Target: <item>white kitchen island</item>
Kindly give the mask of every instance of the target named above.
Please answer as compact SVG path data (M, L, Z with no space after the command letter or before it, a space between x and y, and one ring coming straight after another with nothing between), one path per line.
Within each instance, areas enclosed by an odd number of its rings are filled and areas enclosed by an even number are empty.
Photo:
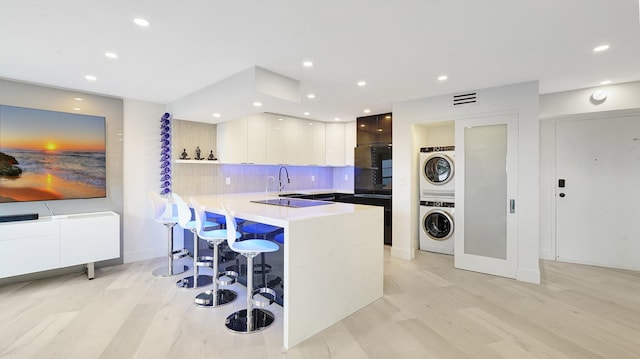
M290 348L382 297L383 291L383 207L339 203L301 208L254 203L250 201L279 198L263 193L200 196L193 197L210 212L223 214L221 203L225 203L239 218L284 227L284 244L283 347Z

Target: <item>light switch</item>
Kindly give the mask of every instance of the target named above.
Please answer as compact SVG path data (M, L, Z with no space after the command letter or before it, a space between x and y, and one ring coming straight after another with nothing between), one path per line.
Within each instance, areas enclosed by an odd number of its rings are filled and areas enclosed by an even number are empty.
M231 183L231 179L230 177L226 177L225 181L226 185L230 185Z

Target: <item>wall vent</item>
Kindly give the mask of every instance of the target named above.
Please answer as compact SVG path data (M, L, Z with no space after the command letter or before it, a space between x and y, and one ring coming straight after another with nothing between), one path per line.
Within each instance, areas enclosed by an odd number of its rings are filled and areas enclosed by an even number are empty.
M477 92L470 92L468 93L453 95L452 100L452 104L454 107L461 106L467 106L472 105L477 103L478 99Z

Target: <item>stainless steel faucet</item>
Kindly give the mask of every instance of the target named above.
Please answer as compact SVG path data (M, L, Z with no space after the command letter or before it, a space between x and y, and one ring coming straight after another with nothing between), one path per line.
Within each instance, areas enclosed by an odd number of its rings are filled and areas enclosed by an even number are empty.
M282 184L282 172L283 168L285 170L287 183L290 183L290 180L288 171L286 167L285 166L281 166L279 170L279 178L278 176L279 184L279 192L281 192L282 191L284 187Z

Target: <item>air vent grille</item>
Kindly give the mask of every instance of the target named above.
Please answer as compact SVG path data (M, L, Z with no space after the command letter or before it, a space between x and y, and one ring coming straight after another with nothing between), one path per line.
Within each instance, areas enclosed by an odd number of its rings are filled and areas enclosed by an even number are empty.
M476 104L478 100L477 92L470 92L468 93L453 95L453 99L452 103L454 107L459 106L466 106Z

